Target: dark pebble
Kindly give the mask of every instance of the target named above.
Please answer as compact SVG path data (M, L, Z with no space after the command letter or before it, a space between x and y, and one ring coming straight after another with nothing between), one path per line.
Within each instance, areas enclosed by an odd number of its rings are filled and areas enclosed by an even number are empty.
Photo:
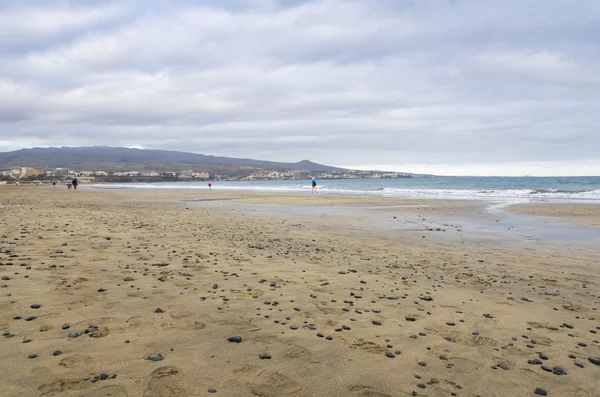
M164 311L160 308L156 308L154 312L157 313L164 313Z
M584 368L584 364L579 362L576 362L574 363L577 367Z
M322 338L325 336L321 333L317 333L317 336Z
M409 321L413 322L417 320L413 317L405 317L406 321Z
M30 339L26 339L21 343L29 343L33 341Z
M426 366L427 366L426 362L419 362L418 364L421 366L425 367Z
M544 389L538 388L536 388L534 392L534 394L544 396L548 395L547 394L547 393Z
M106 289L102 288L101 288L96 291L98 292L106 292Z
M37 316L29 316L25 318L25 321L31 321L37 319Z
M28 357L28 358L33 359L37 357L37 354L30 354Z
M212 389L208 389L208 393L216 393L217 391L216 389L210 388Z
M330 340L331 341L333 339L332 336L326 336L325 338L326 340Z
M273 357L269 354L265 353L261 353L260 355L259 353L259 358L262 359L270 359Z
M420 383L416 386L423 389L427 388L426 387L426 385L422 383Z
M473 334L471 335L475 336L479 336L481 334L477 331L475 331L471 333Z
M447 325L450 326L455 326L455 323L453 322L447 322Z
M109 378L109 375L105 373L101 373L99 376L100 381L101 380L105 380Z
M381 322L376 320L373 320L372 323L374 325L381 325Z
M147 357L147 360L154 361L162 361L164 359L162 355L160 353L158 354L152 354Z
M388 351L387 350L386 355L387 357L391 358L395 358L395 356L392 352Z
M76 338L80 336L81 335L77 332L72 332L69 334L69 338Z
M33 309L39 309L41 306L41 304L32 304L30 307Z
M214 289L218 289L218 284L213 284L212 288Z
M600 357L588 357L588 360L592 363L596 365L600 365Z
M232 336L227 339L229 342L240 343L242 341L242 337L240 336Z
M547 360L549 359L548 356L542 353L539 353L539 357L543 360Z
M541 367L544 371L551 372L552 372L552 369L549 367L545 365L541 365L543 366Z
M62 351L58 350L55 351L51 354L54 356L58 356L62 354Z
M60 327L64 330L71 328L69 327L71 326L67 323L64 324Z
M540 365L543 363L540 360L536 359L530 359L529 361L528 359L528 364L535 365Z

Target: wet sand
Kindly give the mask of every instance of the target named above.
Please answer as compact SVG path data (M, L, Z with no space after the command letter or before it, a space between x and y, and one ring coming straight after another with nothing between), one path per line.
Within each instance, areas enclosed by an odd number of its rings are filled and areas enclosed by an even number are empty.
M597 396L600 389L600 366L594 363L600 355L600 249L598 229L600 206L585 209L586 227L572 223L572 209L514 209L492 212L484 202L252 194L235 192L142 191L82 189L76 192L35 186L0 186L0 329L0 396L203 396L214 395L235 396L533 396L536 388L544 389L548 396ZM537 214L559 217L559 222L547 222ZM226 340L240 335L241 343Z

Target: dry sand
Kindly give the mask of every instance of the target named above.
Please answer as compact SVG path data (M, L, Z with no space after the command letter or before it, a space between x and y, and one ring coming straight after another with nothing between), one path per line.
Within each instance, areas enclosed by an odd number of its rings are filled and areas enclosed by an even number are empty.
M454 225L428 228L422 219L451 217L474 221L496 217L482 213L482 202L467 202L283 196L213 192L67 190L28 186L0 188L0 330L0 396L174 396L207 396L212 388L218 396L332 396L381 397L392 396L533 396L536 388L546 389L548 396L600 396L600 367L588 359L600 356L600 250L588 241L530 241L517 238L483 239ZM597 206L585 216L599 222L600 212ZM535 358L552 371L563 375L545 371L540 364L527 364ZM241 344L227 341L230 336L242 336ZM151 354L161 354L163 361L148 361ZM102 372L110 377L94 381ZM258 358L266 352L271 359Z

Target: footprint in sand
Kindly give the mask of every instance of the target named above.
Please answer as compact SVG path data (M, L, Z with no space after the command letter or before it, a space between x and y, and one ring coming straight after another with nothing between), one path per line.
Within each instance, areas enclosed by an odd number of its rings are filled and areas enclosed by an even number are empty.
M386 349L384 347L372 342L364 341L358 341L353 344L360 349L369 353L376 354L381 354L385 353Z
M74 391L86 389L92 387L92 385L87 378L75 378L73 379L57 379L46 384L40 385L37 389L40 393L41 396L61 396L65 395L68 391Z
M292 345L283 352L283 357L284 357L288 359L301 359L305 361L309 361L312 357L312 355L309 350L301 346L296 345Z
M154 370L151 374L152 378L143 393L143 397L185 397L190 395L189 391L179 386L182 384L181 379L181 369L171 366L165 366Z
M78 395L77 397L128 397L128 393L124 387L116 385L108 385L95 390L86 391L86 392Z
M248 386L254 395L265 397L275 397L297 394L302 388L299 383L284 375L279 372L271 372L262 378L266 382L248 384Z
M378 392L374 391L363 391L358 394L358 397L392 397L391 395Z
M72 356L67 357L61 360L58 365L67 368L78 368L84 366L92 366L95 362L94 358L89 356L76 354Z

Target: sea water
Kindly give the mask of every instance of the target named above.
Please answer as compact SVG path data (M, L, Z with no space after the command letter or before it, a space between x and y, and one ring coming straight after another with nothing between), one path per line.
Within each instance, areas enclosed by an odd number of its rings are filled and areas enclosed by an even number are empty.
M429 178L368 179L339 179L317 180L318 194L394 197L404 198L503 199L530 199L544 201L568 201L600 203L600 177L431 177ZM266 181L211 181L213 190L223 190L256 191L279 193L311 193L311 180L270 180ZM163 182L161 183L149 183L97 184L96 188L145 189L207 189L207 182Z

